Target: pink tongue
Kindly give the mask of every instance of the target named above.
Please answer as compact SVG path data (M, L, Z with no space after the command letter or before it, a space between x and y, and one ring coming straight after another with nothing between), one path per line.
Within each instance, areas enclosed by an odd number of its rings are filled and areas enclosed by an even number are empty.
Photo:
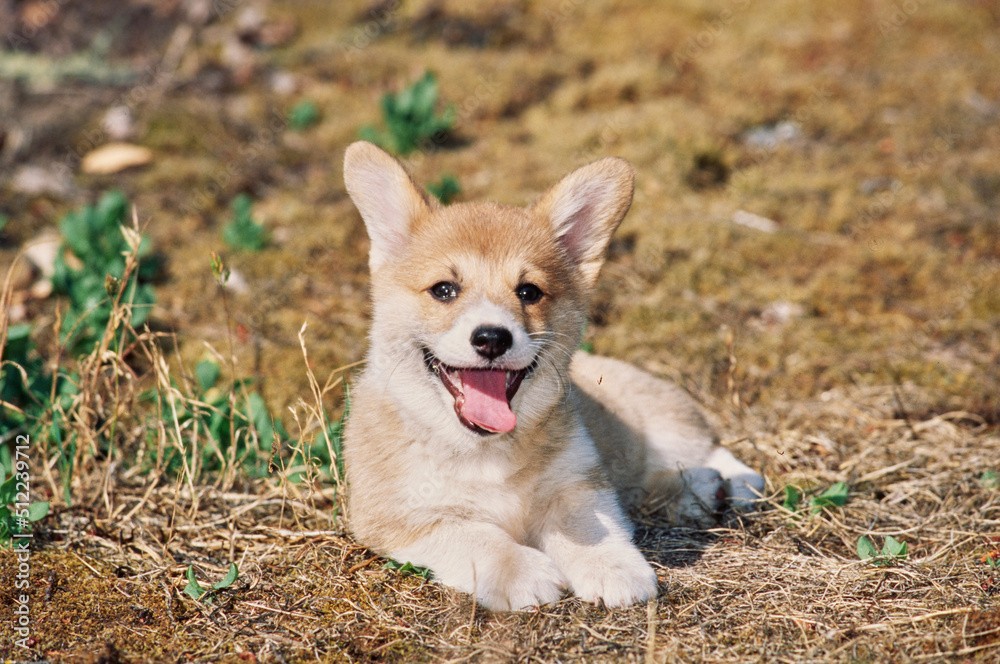
M464 401L461 405L461 412L465 419L486 430L493 432L508 432L514 429L516 422L516 417L509 407L506 396L506 370L461 370L463 387Z

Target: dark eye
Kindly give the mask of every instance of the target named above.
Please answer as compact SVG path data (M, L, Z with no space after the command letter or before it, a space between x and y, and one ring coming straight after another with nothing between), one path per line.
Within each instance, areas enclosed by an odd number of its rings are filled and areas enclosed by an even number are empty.
M518 286L515 292L518 298L525 304L535 304L543 297L543 293L539 287L530 283L526 283Z
M435 284L428 290L436 300L443 302L447 302L455 299L458 295L459 289L457 285L451 282L442 281Z

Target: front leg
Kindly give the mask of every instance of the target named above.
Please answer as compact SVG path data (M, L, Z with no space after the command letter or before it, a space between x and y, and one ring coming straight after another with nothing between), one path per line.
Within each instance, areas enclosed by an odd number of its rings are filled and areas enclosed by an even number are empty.
M561 490L554 498L538 535L541 550L549 555L566 577L573 592L584 600L594 602L601 600L609 607L630 605L657 596L658 584L655 572L631 540L631 527L610 487L594 486L582 480L578 485Z
M400 561L430 568L439 581L454 588L473 594L483 606L492 610L520 610L558 600L566 583L566 579L554 561L542 551L519 544L506 532L493 524L470 521L452 521L434 524L429 531L410 545L393 550L389 555Z

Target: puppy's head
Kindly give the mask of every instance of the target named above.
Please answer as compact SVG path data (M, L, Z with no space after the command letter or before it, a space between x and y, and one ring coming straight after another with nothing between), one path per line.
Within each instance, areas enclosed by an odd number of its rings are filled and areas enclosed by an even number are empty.
M359 142L349 146L345 158L345 180L349 194L363 217L371 242L370 257L374 310L368 371L377 373L396 402L422 421L479 436L509 432L539 422L564 394L568 363L581 338L587 298L602 265L605 247L631 204L634 171L626 161L609 157L578 169L556 184L528 209L485 203L465 203L443 208L428 198L396 160L370 143Z

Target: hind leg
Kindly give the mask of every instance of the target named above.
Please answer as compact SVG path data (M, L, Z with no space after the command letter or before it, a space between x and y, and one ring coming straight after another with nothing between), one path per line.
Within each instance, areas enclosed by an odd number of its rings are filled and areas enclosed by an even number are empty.
M655 500L668 520L711 523L728 504L738 511L749 511L764 488L764 479L718 444L715 434L691 398L676 386L629 365L611 359L577 353L574 358L572 369L581 414L600 452L607 472L624 503L631 508L642 502L648 506Z
M705 464L708 468L716 470L725 482L725 493L728 500L728 504L734 511L742 513L753 511L765 488L764 477L741 462L727 449L717 445L712 451Z
M650 439L650 454L647 460L647 473L643 483L645 495L649 496L647 506L662 512L670 520L680 522L692 522L702 525L712 524L727 507L744 514L753 510L764 489L764 477L741 462L727 449L709 440L696 438L682 447L687 453L677 455L677 440L668 446L661 437ZM700 448L703 454L692 454Z
M645 480L643 493L642 509L655 513L673 523L689 523L704 527L712 526L717 520L718 514L725 506L725 481L717 470L700 467L691 469L664 470L652 474Z

